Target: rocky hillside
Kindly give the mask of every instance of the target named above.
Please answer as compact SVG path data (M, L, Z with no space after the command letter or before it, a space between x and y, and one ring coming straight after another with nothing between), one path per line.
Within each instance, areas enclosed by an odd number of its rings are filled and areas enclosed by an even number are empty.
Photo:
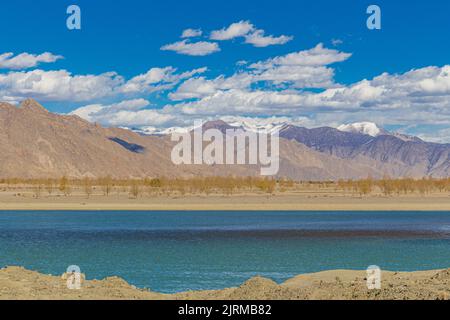
M224 166L188 165L177 166L172 163L170 155L174 144L168 135L143 135L129 130L114 128L106 128L88 122L76 116L59 115L51 113L34 100L26 100L18 107L0 102L0 178L41 178L66 176L73 177L100 177L108 175L119 178L168 176L173 177L186 177L200 175L257 175L261 172L257 166L231 165ZM280 132L280 167L279 176L300 180L321 180L347 178L381 177L387 174L393 177L409 176L420 177L431 175L441 177L450 175L450 145L428 143L417 139L406 139L388 134L373 136L356 132L345 132L330 128L309 129L286 125ZM223 132L232 126L220 121L206 123L204 128L217 128Z
M450 175L450 145L425 142L418 138L395 134L391 134L384 130L382 134L374 135L364 134L357 132L347 132L328 127L309 129L293 126L286 126L279 134L283 138L303 144L316 151L347 160L355 160L360 163L370 163L387 174L394 177L410 176L415 177L427 176L446 177Z

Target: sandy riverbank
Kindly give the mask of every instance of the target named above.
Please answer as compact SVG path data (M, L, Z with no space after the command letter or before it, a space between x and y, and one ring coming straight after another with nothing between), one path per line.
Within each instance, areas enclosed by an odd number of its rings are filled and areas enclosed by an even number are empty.
M200 196L194 195L172 197L164 196L131 199L126 196L92 196L88 198L81 195L44 197L36 198L30 195L20 195L3 192L0 195L0 210L128 210L132 211L147 210L206 210L210 211L219 210L266 210L343 211L450 211L450 195L444 194L433 194L425 196L414 195L396 196L387 197L383 196L368 196L362 197L320 192L267 195L263 194L241 194L229 196L219 195Z
M81 290L71 290L67 289L65 280L60 276L45 275L17 267L11 267L0 270L0 300L14 299L19 300L73 300L77 299L88 300L117 300L121 299L134 300L218 300L222 299L241 300L321 300L325 299L364 300L368 299L389 300L419 299L424 300L450 300L450 270L414 272L410 273L382 272L382 290L368 290L365 281L366 271L359 271L337 270L311 274L300 275L279 285L268 279L257 277L249 280L239 287L213 291L186 292L171 295L136 289L120 278L114 277L101 280L93 280L83 281Z

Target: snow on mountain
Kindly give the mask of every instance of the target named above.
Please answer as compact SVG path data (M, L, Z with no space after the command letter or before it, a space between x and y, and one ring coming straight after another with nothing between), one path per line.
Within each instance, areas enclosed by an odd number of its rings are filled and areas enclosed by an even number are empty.
M209 121L205 121L204 124L217 125L221 124L223 122L231 127L244 129L246 131L264 132L271 133L280 130L285 126L294 123L288 118L282 117L260 118L252 118L228 116L227 117L223 117L218 120ZM134 128L130 129L144 135L165 135L175 133L182 133L189 132L195 128L195 126L177 127L171 127L164 129L160 129L150 126L146 126L148 127Z
M227 125L228 126L235 129L240 128L246 131L274 133L272 132L279 131L281 135L283 131L293 126L297 127L299 122L285 117L256 118L236 117L230 116L220 118L220 120L210 121L202 123L208 128L215 128L224 131ZM385 130L379 127L374 123L370 122L360 122L338 126L337 130L344 132L365 134L373 137L377 137L383 135L388 135L396 137L404 141L410 141L421 142L422 140L416 137L394 132L392 133ZM189 132L195 129L195 126L180 127L171 127L163 129L149 126L138 128L125 128L143 135L170 135L176 133L184 133Z
M169 135L175 133L184 133L189 132L194 129L194 126L184 127L171 127L164 129L159 129L155 127L148 126L146 127L136 128L130 129L133 131L140 134L145 135Z
M231 117L222 117L221 119L230 125L234 127L238 127L242 128L247 131L264 132L271 133L281 129L287 125L292 124L292 120L286 117L257 118L235 117L229 116Z

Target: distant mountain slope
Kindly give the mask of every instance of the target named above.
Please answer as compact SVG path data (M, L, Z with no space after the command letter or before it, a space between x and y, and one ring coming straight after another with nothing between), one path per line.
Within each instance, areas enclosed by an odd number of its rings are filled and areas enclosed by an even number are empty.
M162 164L168 161L162 154L168 146L163 139L143 137L131 131L113 128L109 129L90 123L76 116L66 116L49 113L41 106L33 100L26 100L19 108L6 104L0 104L0 177L52 177L66 175L75 177L86 176L105 176L109 174L116 176L140 176L146 172L150 174L159 170L164 171ZM142 146L142 154L131 151L117 141Z
M450 159L450 145L424 142L418 138L384 132L375 136L356 132L348 132L326 127L322 128L310 129L293 126L287 126L280 131L280 136L286 139L293 140L303 144L317 151L348 160L356 160L363 163L369 160L375 160L376 167L393 176L427 176L432 175L438 177L447 177L450 173L449 169Z
M190 165L174 166L170 157L173 146L169 135L147 136L129 130L114 128L106 128L88 122L76 116L59 115L51 113L34 100L26 100L18 107L0 102L0 178L42 178L67 176L72 177L100 177L108 175L119 178L168 176L169 177L183 177L221 175L252 176L260 174L258 166L233 165L223 166ZM359 133L345 132L330 128L309 129L286 125L280 132L280 170L278 176L301 180L326 180L344 178L364 178L368 176L381 177L386 174L394 177L405 176L421 177L432 174L434 176L449 176L450 168L450 146L400 138L393 135L379 135L375 137ZM216 128L223 132L234 127L222 121L213 121L205 124L203 129Z

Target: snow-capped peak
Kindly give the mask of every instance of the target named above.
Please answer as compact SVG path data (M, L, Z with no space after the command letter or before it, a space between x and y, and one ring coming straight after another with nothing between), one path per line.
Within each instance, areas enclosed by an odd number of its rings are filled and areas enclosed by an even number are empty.
M369 122L357 122L359 123L355 123L342 125L337 128L339 131L355 133L359 133L369 135L373 137L376 137L382 134L383 134L384 130L378 127L375 123Z
M278 131L282 128L290 123L290 119L283 117L259 118L255 118L237 117L230 116L226 117L222 117L222 120L234 127L238 127L242 128L247 131L262 132L266 132L270 133Z
M224 124L233 128L239 128L248 131L272 133L279 131L288 124L290 124L289 119L285 118L279 118L275 117L262 119L258 119L239 117L223 117L218 120L204 122L203 125L220 125ZM163 129L150 126L130 129L136 132L145 135L166 135L174 133L184 133L189 132L195 129L194 125L183 127L171 127Z
M134 129L132 130L136 132L145 135L167 135L175 133L185 133L189 132L195 128L194 126L180 127L171 127L164 129L159 129L155 127L148 126L146 127L142 127L138 129Z

